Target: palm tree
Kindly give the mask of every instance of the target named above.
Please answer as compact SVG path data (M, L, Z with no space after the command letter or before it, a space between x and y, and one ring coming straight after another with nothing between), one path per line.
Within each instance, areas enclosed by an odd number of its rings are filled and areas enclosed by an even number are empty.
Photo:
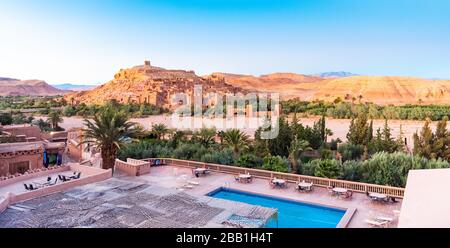
M48 114L49 122L51 123L53 130L58 130L59 128L59 123L63 122L63 120L61 116L61 112L59 111L52 111Z
M97 148L101 150L101 156L103 161L102 166L103 169L114 169L114 166L118 151L129 139L138 136L143 130L135 123L129 121L127 114L122 111L119 111L115 108L107 105L99 114L94 117L92 121L84 119L85 127L83 130L83 139L82 143L87 144L87 143L92 144Z
M297 172L299 167L299 163L298 161L303 152L312 150L308 141L295 139L294 142L293 140L289 149L289 159L293 168L293 172Z
M154 124L153 126L152 124L152 129L151 133L156 136L157 139L160 140L164 139L166 134L168 134L170 130L169 129L165 124Z
M194 133L194 139L204 146L207 147L208 147L215 142L216 133L217 133L215 128L201 128L200 130Z
M237 129L231 129L226 131L223 135L223 144L231 148L235 154L236 155L240 153L240 151L247 149L249 146L249 136L241 131Z
M171 139L170 143L171 143L173 148L175 148L177 147L179 143L186 141L187 137L185 136L187 136L186 132L179 130L173 130L171 133Z

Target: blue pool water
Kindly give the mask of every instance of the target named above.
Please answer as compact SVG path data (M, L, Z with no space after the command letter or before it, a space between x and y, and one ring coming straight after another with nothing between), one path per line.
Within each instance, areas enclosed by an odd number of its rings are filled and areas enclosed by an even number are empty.
M271 228L335 228L345 214L345 210L336 209L315 205L266 196L222 188L207 195L212 197L245 203L265 207L278 209L278 214L277 218L270 221L269 222L266 227Z

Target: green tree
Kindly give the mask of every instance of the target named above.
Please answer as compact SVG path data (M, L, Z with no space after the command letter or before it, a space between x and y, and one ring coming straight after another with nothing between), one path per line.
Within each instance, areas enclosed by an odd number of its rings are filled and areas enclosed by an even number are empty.
M285 160L280 156L268 156L263 159L263 169L271 171L280 172L289 172L288 165L287 161Z
M353 144L358 145L367 145L368 141L369 133L369 126L367 122L368 121L367 114L363 113L360 113L357 118L351 120L350 128L348 133L347 136L348 141Z
M11 125L13 121L13 119L11 113L0 113L0 124L3 125Z
M173 148L175 148L181 143L186 141L186 133L184 131L176 130L172 132L170 143Z
M223 144L227 146L232 149L235 155L239 155L241 151L249 148L249 136L241 131L237 129L229 129L231 130L227 130L224 134L223 140Z
M270 152L271 155L281 156L285 157L289 156L289 148L293 139L293 134L291 129L284 117L280 117L278 123L278 127L279 133L277 137L273 139L268 140L268 148Z
M201 129L195 132L193 136L193 139L201 144L205 147L210 147L211 145L215 143L215 139L217 132L215 128L201 128Z
M151 133L156 136L157 139L162 141L169 132L170 131L168 127L164 124L155 124L151 126L153 127L152 128Z
M419 135L416 131L413 137L414 141L414 154L430 159L430 158L434 158L437 156L436 155L433 151L434 134L433 133L430 127L431 120L427 119Z
M60 129L59 127L59 123L63 122L63 118L61 116L61 112L59 111L51 111L48 115L48 119L52 126L53 130L55 130L55 131Z
M315 170L314 175L318 177L330 178L333 179L338 178L338 177L341 173L341 168L339 162L339 161L332 159L327 159L323 160L313 160L311 163L315 165Z
M122 111L119 111L115 108L107 105L98 115L94 116L92 121L87 119L84 120L85 127L83 130L83 135L84 139L81 143L93 143L95 147L101 150L102 164L103 169L114 169L115 162L119 150L123 145L127 143L127 140L138 135L143 131L139 128L138 128L136 123L130 122L127 114Z
M40 128L41 132L48 132L52 130L51 125L48 121L44 121L43 119L40 119L34 122L34 124L38 126Z
M292 168L293 172L298 172L300 168L299 167L299 160L302 153L309 150L313 150L312 149L309 145L309 141L294 139L296 140L293 140L289 149L289 158Z
M432 152L436 158L442 158L447 160L450 161L450 133L447 129L447 125L448 117L444 117L442 120L437 123L437 125L434 137L434 141L432 147Z

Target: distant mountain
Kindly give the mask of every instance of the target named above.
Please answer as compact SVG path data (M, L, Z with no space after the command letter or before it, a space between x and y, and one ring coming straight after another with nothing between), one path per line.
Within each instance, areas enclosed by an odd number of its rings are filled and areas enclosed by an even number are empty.
M58 89L62 90L79 91L83 91L90 90L98 86L94 85L85 85L67 84L52 84L52 86Z
M318 74L312 75L315 76L316 76L324 78L342 78L346 77L359 76L358 74L354 74L350 72L340 71L342 72L326 72Z
M0 96L52 96L63 95L67 93L68 91L58 89L51 86L44 81L40 80L24 80L24 81L16 79L6 78L0 78Z

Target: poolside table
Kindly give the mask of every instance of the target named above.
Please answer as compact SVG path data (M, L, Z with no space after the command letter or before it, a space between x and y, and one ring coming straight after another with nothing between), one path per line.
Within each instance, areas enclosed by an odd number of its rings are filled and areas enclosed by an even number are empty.
M310 191L313 186L313 183L300 182L298 185L299 189L302 190Z
M197 168L194 170L194 174L198 177L200 175L206 175L209 171L209 169L203 168Z
M240 174L239 177L243 179L248 179L253 177L249 174Z
M241 182L250 183L253 177L249 174L240 174L238 177Z
M386 201L386 203L389 199L389 197L387 195L378 193L369 193L369 197L373 199L373 200L382 201Z
M337 194L338 197L342 195L346 195L348 192L348 190L344 188L340 188L336 187L337 188L333 188L332 191L333 193Z
M286 187L287 185L285 180L281 179L272 179L272 183L276 185L274 186L282 187Z

